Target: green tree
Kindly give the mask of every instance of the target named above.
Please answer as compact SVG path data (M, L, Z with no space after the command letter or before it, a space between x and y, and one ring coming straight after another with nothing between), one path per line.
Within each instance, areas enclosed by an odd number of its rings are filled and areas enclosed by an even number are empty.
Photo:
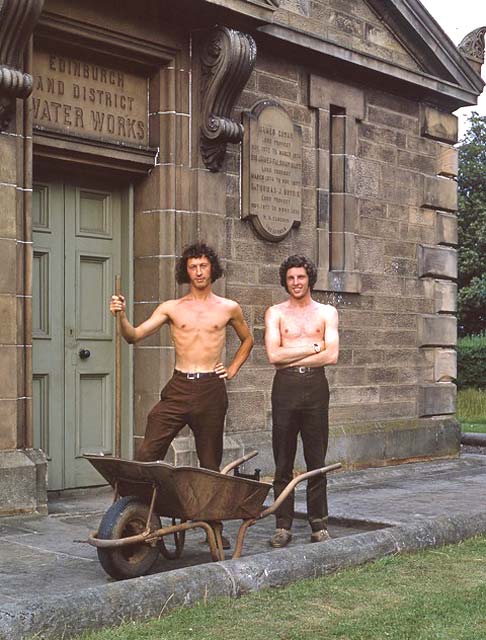
M460 335L470 335L486 332L486 117L473 113L469 119L469 128L459 147L459 167L458 180L459 202L458 220L459 234L458 318Z

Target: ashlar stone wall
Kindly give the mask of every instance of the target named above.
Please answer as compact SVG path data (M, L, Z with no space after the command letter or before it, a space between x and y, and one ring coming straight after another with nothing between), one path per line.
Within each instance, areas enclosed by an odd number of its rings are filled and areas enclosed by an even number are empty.
M229 386L230 406L226 430L242 441L262 446L271 428L270 394L273 369L267 362L264 347L264 309L286 298L278 282L278 266L289 253L304 253L312 257L328 277L318 280L315 299L337 305L340 317L341 354L338 365L327 369L331 387L331 434L330 457L357 466L457 453L457 429L452 419L455 409L455 356L456 326L455 313L457 224L456 219L457 198L456 194L457 152L451 145L458 139L456 117L435 108L388 92L313 75L307 69L260 49L256 68L235 110L235 115L269 96L279 101L303 131L303 204L301 225L278 244L262 240L239 214L239 149L229 151L227 161L227 295L239 301L257 340L249 362ZM328 262L330 201L329 167L333 160L329 140L329 104L325 104L324 95L348 107L346 148L344 156L346 225L343 242L349 278L334 278ZM238 343L229 336L228 351L235 349Z

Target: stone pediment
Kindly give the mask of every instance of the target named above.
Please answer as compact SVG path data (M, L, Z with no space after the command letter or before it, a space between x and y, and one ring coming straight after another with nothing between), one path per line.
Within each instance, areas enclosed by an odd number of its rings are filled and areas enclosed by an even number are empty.
M389 83L411 88L411 95L447 106L452 109L475 103L484 86L477 67L471 64L445 33L419 0L358 0L351 2L344 0L281 0L279 8L275 11L272 23L260 26L259 30L282 41L324 55L326 65L333 59L345 68L353 72L358 81L366 81L373 76L382 76Z
M351 3L347 2L335 2L331 4L328 0L293 0L281 0L279 10L273 21L277 24L289 24L334 43L414 70L423 70L423 65L392 30L388 27L380 14L376 12L363 0Z

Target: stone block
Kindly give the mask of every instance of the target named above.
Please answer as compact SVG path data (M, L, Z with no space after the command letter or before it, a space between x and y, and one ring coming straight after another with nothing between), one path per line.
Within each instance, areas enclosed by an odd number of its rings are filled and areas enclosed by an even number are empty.
M229 408L226 421L226 429L229 433L234 432L245 432L258 430L262 429L263 416L265 415L265 394L263 390L244 391L231 391L228 392L229 404Z
M423 196L421 206L448 211L457 211L457 183L449 178L425 176L423 186Z
M424 385L419 388L419 417L431 416L450 414L454 414L456 409L456 386L452 383L438 383L436 384Z
M330 117L329 106L325 109L318 109L318 119L317 136L318 134L317 143L317 149L328 151L329 150L330 136Z
M426 346L455 346L457 342L457 318L450 316L426 315L418 316L418 345L423 347Z
M458 173L458 151L456 148L443 145L440 145L436 163L436 173L441 176L452 178L456 177Z
M359 272L365 273L383 273L384 269L384 245L383 240L379 239L371 238L358 237L356 241L357 249L357 260Z
M157 394L165 385L172 375L174 367L174 351L173 347L158 348L139 346L134 349L134 393Z
M224 172L215 173L205 170L199 170L197 173L198 181L197 186L198 208L200 212L225 214L226 208L226 176Z
M0 156L2 160L0 164L0 183L7 185L17 185L17 169L18 139L16 136L2 135L0 137Z
M368 120L373 123L402 130L414 134L418 134L418 123L417 119L391 111L371 106L368 107Z
M299 92L299 85L295 82L290 82L284 79L262 73L257 73L257 87L259 92L271 96L275 98L294 102L298 102Z
M16 190L14 185L0 185L0 210L2 213L0 216L0 238L15 238L16 234Z
M457 278L457 253L455 249L451 248L432 246L419 245L418 250L419 277L441 277L453 279Z
M331 271L327 272L318 268L318 277L315 286L315 291L325 291L347 293L361 293L361 274L356 272L336 271Z
M17 303L16 298L13 294L7 295L0 294L0 344L5 345L15 344L16 340L16 330L17 320L16 316L17 312Z
M365 115L365 106L364 93L362 89L346 84L311 74L310 81L309 106L321 109L329 109L330 105L334 105L338 107L342 107L346 109L346 115L352 116L357 119L363 120Z
M432 349L425 348L420 350L424 359L425 369L424 381L429 383L446 382L453 382L457 376L457 352L453 349L442 349L438 348Z
M0 238L0 294L16 294L17 254L16 243L14 239L4 239Z
M12 515L24 513L39 513L47 516L47 463L44 453L39 450L15 450L0 451L0 474L2 490L0 494L0 515Z
M458 137L458 120L456 116L438 110L426 105L422 105L420 114L421 132L422 136L436 140L453 144L457 143Z
M434 295L435 313L457 313L457 285L456 283L443 280L434 280Z
M437 212L436 227L437 244L444 245L457 246L458 242L458 229L457 218L455 215L442 212Z

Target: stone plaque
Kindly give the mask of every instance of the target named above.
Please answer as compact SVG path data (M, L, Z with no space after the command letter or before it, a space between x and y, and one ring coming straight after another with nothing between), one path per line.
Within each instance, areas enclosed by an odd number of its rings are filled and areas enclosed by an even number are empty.
M34 129L131 146L148 147L148 79L125 71L55 53L43 51L36 51L34 57L34 88L32 96Z
M242 219L250 218L257 232L264 238L271 241L279 241L287 235L292 227L300 225L302 204L302 135L300 127L294 125L290 117L283 107L274 101L261 101L250 111L243 114L244 130L242 164Z

